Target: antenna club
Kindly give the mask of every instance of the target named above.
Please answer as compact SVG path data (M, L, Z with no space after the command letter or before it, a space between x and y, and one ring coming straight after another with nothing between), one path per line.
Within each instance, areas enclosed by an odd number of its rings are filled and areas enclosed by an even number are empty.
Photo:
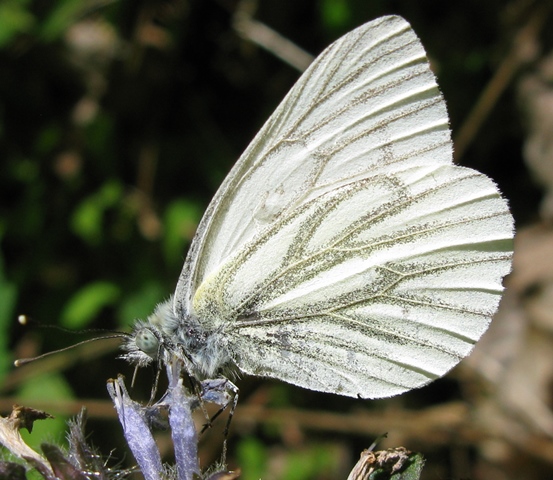
M27 364L39 359L39 358L43 357L41 356L37 357L27 358L20 359L16 359L14 362L14 366L16 367L20 367Z
M19 315L18 318L18 323L21 325L27 325L29 320L27 316L25 315Z

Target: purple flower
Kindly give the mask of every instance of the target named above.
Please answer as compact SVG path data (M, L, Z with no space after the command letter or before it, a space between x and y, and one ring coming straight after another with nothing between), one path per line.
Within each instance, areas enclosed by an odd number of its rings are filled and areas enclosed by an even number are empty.
M198 438L192 415L192 411L199 406L200 402L195 394L191 394L184 386L180 375L181 370L177 365L168 366L169 388L160 401L152 406L143 406L131 399L126 389L122 376L108 382L108 390L114 402L125 437L143 475L146 480L157 480L175 476L168 473L175 470L163 465L160 454L152 434L152 426L160 423L161 412L169 411L169 424L174 445L176 466L176 478L180 480L191 480L202 477L198 456ZM207 478L212 480L237 478L238 473L219 470L210 474ZM217 395L211 393L205 401L222 401L227 398L222 392Z

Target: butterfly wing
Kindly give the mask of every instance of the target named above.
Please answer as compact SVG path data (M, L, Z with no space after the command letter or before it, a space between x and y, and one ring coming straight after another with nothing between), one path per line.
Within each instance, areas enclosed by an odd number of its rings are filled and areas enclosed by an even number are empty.
M193 314L209 331L217 332L242 372L278 378L311 389L372 398L394 395L425 384L445 373L467 355L488 325L501 297L501 278L510 271L512 220L506 204L490 179L472 170L452 165L451 144L446 107L427 62L424 50L408 23L398 17L384 17L357 28L327 48L304 73L230 172L202 219L177 286L174 308L177 315Z

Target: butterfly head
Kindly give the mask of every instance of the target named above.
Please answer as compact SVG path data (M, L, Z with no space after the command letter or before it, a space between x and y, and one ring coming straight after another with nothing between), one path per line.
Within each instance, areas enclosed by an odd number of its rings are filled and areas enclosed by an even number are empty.
M143 326L135 334L134 340L139 350L147 355L153 359L157 358L159 351L160 346L160 342L159 333L157 335L154 329Z
M120 357L139 367L143 367L148 365L154 361L163 359L165 349L164 346L165 343L161 331L147 321L138 321L135 325L132 332L121 347L126 353Z
M153 361L158 361L167 362L168 356L176 350L170 337L175 321L171 312L171 308L172 300L159 304L146 321L137 321L132 332L127 338L122 348L127 352L120 357L139 367L148 365Z

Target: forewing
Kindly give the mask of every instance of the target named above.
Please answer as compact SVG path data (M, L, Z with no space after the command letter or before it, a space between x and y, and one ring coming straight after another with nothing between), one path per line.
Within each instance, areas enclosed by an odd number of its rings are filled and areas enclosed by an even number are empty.
M406 21L398 17L389 16L367 23L336 41L321 54L301 77L234 166L210 204L199 226L185 263L175 294L175 313L180 316L189 313L191 299L202 282L221 267L230 257L288 212L292 212L318 196L355 180L393 171L405 165L451 163L451 147L446 108L428 65L423 47Z
M502 277L510 271L512 218L494 183L482 174L451 164L451 144L445 105L428 66L422 46L406 22L396 17L385 17L358 28L329 47L304 74L233 169L206 213L180 278L175 305L178 314L189 312L220 340L243 372L278 378L311 389L372 398L388 396L423 385L445 373L467 355L487 327L500 299Z

